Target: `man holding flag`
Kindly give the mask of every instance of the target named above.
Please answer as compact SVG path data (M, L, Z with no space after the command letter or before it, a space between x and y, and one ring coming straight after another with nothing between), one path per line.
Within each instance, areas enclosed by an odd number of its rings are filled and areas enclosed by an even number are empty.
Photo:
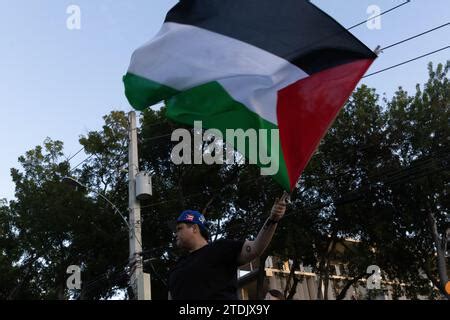
M254 129L258 133L273 130L279 130L277 152L272 152L271 139L257 139L257 146L247 145L235 145L234 141L226 141L248 159L254 147L278 162L278 170L272 177L287 191L291 191L296 187L298 179L329 127L361 78L377 56L336 21L307 0L181 0L168 13L161 29L154 39L136 50L133 54L128 71L124 77L125 93L130 103L134 108L142 110L164 99L167 109L167 116L174 121L193 126L195 121L201 121L204 128L213 128L225 133L227 129L242 130ZM285 208L284 200L286 193L280 202L276 202L270 218L253 244L236 245L232 252L240 252L238 261L229 260L235 266L261 254L270 241L278 219L283 216ZM180 245L185 246L191 254L209 247L197 229L201 227L194 223L192 229L184 230L183 222L178 233ZM187 298L188 289L176 287L184 277L191 276L179 274L172 277L170 288L175 298ZM193 246L184 244L184 232L189 232L189 238L197 236ZM223 297L216 291L208 295L196 295L204 298ZM262 161L255 161L261 166Z
M284 215L286 208L286 195L282 195L281 199L276 199L269 217L255 239L242 241L228 240L222 239L209 243L205 218L198 211L186 210L177 218L176 233L177 246L188 251L188 255L179 259L175 267L171 270L168 283L169 299L180 300L237 300L237 268L250 262L260 256L269 244L273 236L279 221Z

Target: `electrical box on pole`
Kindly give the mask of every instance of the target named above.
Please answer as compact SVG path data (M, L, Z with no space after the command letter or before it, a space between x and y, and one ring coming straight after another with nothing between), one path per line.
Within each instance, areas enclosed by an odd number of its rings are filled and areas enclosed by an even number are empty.
M149 174L145 172L139 172L136 176L136 198L141 201L146 200L150 198L152 194L152 183L150 174Z

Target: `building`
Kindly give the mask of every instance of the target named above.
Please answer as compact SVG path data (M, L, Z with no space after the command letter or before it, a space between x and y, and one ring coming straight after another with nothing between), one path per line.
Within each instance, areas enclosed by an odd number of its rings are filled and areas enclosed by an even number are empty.
M314 273L311 267L300 264L299 270L295 270L295 276L299 279L293 300L312 300L323 299L327 290L327 300L335 300L345 285L351 280L346 274L346 265L338 261L331 261L330 263L334 271L329 277L328 289L322 284L319 288L319 279L318 275ZM269 256L266 260L264 267L264 278L263 291L266 292L269 288L278 290L284 293L291 270L292 261L282 261L276 257ZM391 300L393 295L392 282L386 281L380 279L380 289L373 288L367 289L367 278L363 278L349 288L343 300L364 300L368 299L377 300ZM260 268L258 259L253 262L239 268L238 271L238 294L242 300L257 300L257 279ZM358 241L350 239L345 239L345 245L340 244L336 245L335 251L341 251L346 250ZM406 299L404 295L399 299ZM406 284L401 284L402 289ZM371 275L367 273L367 277Z

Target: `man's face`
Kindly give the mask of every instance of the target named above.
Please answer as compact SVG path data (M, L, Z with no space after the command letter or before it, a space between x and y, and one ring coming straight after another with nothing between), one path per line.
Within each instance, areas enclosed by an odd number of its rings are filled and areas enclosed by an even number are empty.
M185 223L178 223L176 226L176 234L175 232L176 238L176 243L178 247L188 249L190 248L191 239L192 239L194 234L193 231L193 226L189 225Z

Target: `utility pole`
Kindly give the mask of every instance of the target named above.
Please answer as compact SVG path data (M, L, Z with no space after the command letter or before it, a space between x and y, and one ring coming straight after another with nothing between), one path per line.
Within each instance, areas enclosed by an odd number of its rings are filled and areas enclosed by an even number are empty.
M129 257L132 268L132 273L130 279L130 284L137 300L151 300L150 279L150 274L144 274L143 269L142 244L141 235L141 225L140 202L136 197L136 177L139 171L138 162L136 116L134 110L129 113L129 164L128 168L129 178L129 223L130 227L129 234L130 255Z

